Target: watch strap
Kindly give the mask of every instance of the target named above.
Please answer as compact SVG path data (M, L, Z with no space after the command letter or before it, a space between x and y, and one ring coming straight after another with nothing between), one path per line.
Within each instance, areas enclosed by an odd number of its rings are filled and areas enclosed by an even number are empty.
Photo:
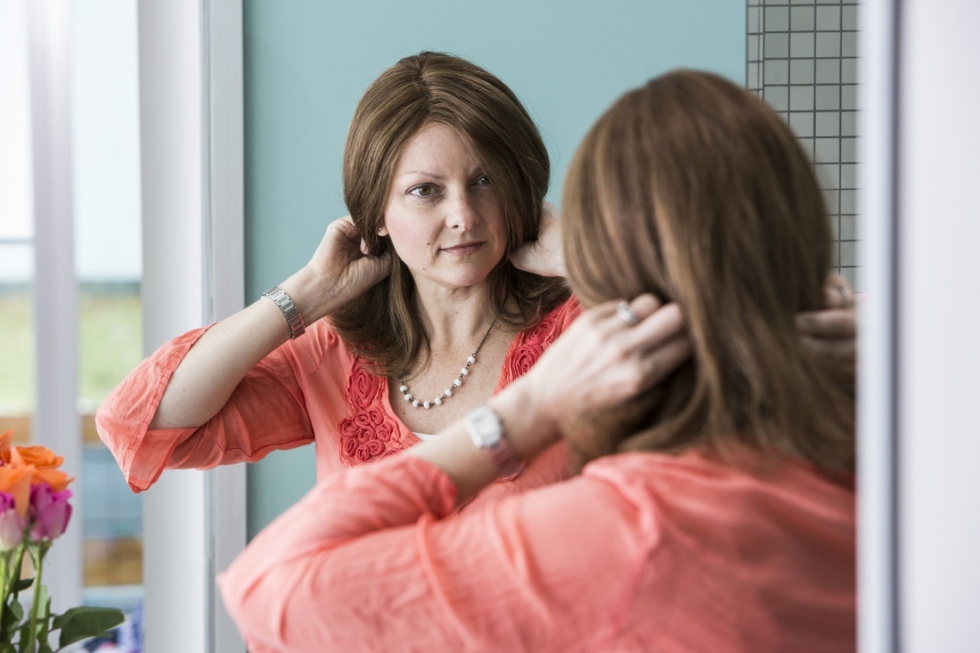
M267 297L275 303L282 313L287 323L290 334L290 339L294 339L305 333L305 326L302 315L290 296L284 290L277 285L263 293L262 297Z

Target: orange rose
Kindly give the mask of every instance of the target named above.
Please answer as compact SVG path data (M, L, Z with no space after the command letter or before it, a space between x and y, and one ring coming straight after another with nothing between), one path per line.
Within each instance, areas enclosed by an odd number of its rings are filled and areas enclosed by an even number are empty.
M32 472L31 481L32 485L47 483L57 492L63 491L74 479L58 469L63 462L64 458L56 455L48 448L38 445L31 446L18 446L5 451L0 448L0 457L8 467L17 468L30 468Z
M6 465L0 467L0 492L5 492L14 498L16 510L23 518L26 514L30 503L30 489L32 482L32 478L36 470L33 466L14 466Z
M4 458L5 463L17 465L33 465L40 469L55 469L61 466L64 460L63 456L57 456L49 449L43 446L37 445L31 446L17 446L10 450Z

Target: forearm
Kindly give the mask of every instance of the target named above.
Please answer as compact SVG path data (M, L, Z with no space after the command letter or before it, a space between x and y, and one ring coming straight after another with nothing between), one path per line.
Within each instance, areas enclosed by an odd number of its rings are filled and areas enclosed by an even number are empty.
M428 461L446 472L457 486L457 500L462 505L499 477L499 471L487 451L479 448L474 444L466 428L464 420L460 420L443 431L438 438L421 443L408 450L406 454ZM555 421L543 410L533 402L533 396L529 391L532 380L520 379L487 402L501 420L505 438L517 457L528 463L559 439L559 434L554 425Z
M289 339L290 331L283 314L275 303L264 296L246 308L214 325L189 350L173 374L150 426L154 429L197 427L205 423L222 409L238 385L251 369L270 353ZM295 302L306 324L312 324L333 308L327 294L304 268L279 285Z

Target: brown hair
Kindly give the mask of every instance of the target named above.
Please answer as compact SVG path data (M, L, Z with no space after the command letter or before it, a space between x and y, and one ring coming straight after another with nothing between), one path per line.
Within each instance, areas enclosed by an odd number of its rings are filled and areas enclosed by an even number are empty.
M677 452L699 444L730 452L734 441L807 459L827 471L851 471L854 465L854 372L815 355L804 347L793 322L796 312L819 309L830 262L832 234L823 196L807 156L786 124L757 97L715 74L675 70L622 97L595 123L576 153L567 176L562 207L565 253L572 289L587 304L650 293L681 306L693 345L693 358L666 381L587 430L580 444L584 459L615 451L646 450Z
M518 270L509 263L508 255L515 247L537 237L544 197L549 184L550 164L547 151L534 123L514 93L495 76L464 59L442 53L426 52L404 58L383 73L367 90L356 109L347 137L343 169L345 200L353 220L373 255L391 250L390 238L379 236L395 166L406 144L421 128L434 122L452 127L474 151L491 181L504 210L508 234L506 254L488 277L490 310L500 314L500 322L519 328L530 327L569 295L563 280L544 278ZM407 266L394 255L391 276L330 316L334 327L352 350L369 361L376 373L400 377L419 359L428 357L428 340L414 301L414 283ZM507 309L507 299L514 298L515 310Z

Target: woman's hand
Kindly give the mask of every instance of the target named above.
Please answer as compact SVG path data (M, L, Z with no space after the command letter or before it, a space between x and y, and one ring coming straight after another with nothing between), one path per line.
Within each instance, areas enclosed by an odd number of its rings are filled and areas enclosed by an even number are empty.
M621 308L613 301L586 311L559 337L528 372L488 401L501 420L507 441L519 458L528 462L563 436L562 427L614 406L661 381L690 356L691 349L682 315L675 303L662 307L652 295L645 294ZM405 454L425 459L443 469L456 482L458 502L463 503L497 477L499 470L487 452L475 447L462 420L442 432L439 437L414 446Z
M543 206L540 226L537 240L525 243L519 247L511 254L510 259L513 265L521 270L546 277L563 277L567 275L563 254L560 221L557 211L550 203L545 202Z
M389 275L391 268L391 251L378 256L367 255L366 245L349 215L331 223L309 263L299 272L282 285L301 309L307 324L326 315L357 297Z
M528 411L537 411L540 420L536 427L553 438L559 437L560 426L611 408L662 381L692 354L683 315L676 304L660 305L653 295L643 294L629 303L628 311L613 302L602 304L584 312L544 354L530 371L517 382L528 399Z
M857 329L856 296L848 281L839 274L831 274L824 288L824 308L819 311L800 313L796 319L796 324L804 343L819 355L846 363L856 363L856 339Z

